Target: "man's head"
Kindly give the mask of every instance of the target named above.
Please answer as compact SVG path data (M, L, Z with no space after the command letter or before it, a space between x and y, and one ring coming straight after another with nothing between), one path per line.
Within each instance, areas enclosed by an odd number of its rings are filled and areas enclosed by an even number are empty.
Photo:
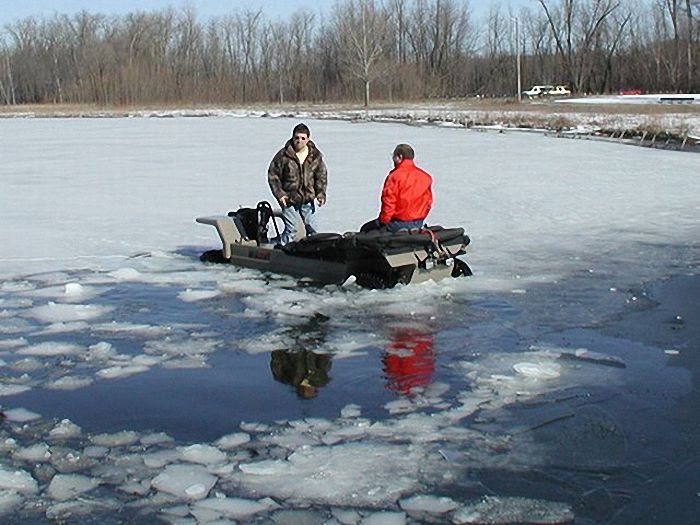
M406 159L413 160L415 156L415 152L411 146L407 144L400 144L395 147L393 152L392 157L395 167L402 161Z
M307 145L308 141L310 137L310 131L308 127L303 123L299 123L293 128L292 139L292 143L294 150L298 152L304 149Z

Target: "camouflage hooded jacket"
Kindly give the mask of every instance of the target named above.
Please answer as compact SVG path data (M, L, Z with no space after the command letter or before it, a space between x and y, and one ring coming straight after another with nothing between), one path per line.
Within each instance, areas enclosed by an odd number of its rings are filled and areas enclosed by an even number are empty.
M309 154L301 166L293 147L290 139L281 150L273 157L268 170L268 182L274 196L277 200L286 195L292 204L301 204L310 203L319 197L325 199L326 195L327 175L327 169L321 153L312 141L307 142Z

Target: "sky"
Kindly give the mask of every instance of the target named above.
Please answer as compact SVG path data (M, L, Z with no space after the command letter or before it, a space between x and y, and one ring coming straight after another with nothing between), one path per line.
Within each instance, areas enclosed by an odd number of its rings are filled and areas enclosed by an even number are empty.
M206 18L223 15L236 10L262 8L269 18L286 18L285 13L292 12L304 7L309 7L314 10L329 10L337 0L316 0L312 2L305 0L209 0L190 1L184 0L28 0L21 2L14 0L0 0L0 26L30 16L50 16L55 13L70 14L85 10L110 14L121 14L140 10L145 11L157 10L170 6L177 8L185 6L194 6L199 15ZM534 0L472 0L470 4L475 15L480 17L485 15L492 5L500 4L506 8L511 5L516 9L536 1Z

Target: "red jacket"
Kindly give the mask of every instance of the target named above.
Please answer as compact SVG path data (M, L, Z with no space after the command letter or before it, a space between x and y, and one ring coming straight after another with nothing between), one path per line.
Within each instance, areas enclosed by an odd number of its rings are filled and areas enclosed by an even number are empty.
M413 160L405 159L396 167L390 171L384 183L381 199L381 209L379 217L379 223L386 224L392 220L405 221L423 220L428 214L433 204L432 188L432 177L426 172L416 166Z

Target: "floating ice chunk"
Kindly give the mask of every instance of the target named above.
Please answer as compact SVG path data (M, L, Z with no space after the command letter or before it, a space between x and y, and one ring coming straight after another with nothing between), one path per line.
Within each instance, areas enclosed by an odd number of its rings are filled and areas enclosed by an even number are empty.
M193 445L179 448L179 457L184 461L194 463L198 463L204 465L209 465L221 463L227 460L227 456L217 448L209 445L193 444Z
M242 473L258 476L273 476L285 470L287 466L286 462L282 460L264 460L256 462L238 465Z
M0 516L11 513L22 503L23 499L21 495L14 491L0 491Z
M254 433L267 432L271 430L271 426L264 423L254 422L242 422L240 426L242 430L247 432Z
M214 512L219 516L238 520L247 518L258 513L267 511L271 509L271 505L269 500L262 500L258 501L240 498L226 497L222 498L209 498L198 501L192 505L193 510L206 510Z
M358 511L350 509L345 509L333 508L331 511L333 518L338 521L341 525L357 525L362 517Z
M533 363L531 362L521 362L513 365L513 369L518 373L526 377L538 379L550 379L559 378L561 371L561 366L556 363L546 362Z
M26 292L35 289L35 285L30 282L31 281L4 281L0 286L0 291L7 292Z
M456 511L453 517L453 524L480 524L505 525L515 523L526 523L534 525L543 525L567 523L571 522L575 517L569 506L563 503L515 497L494 497L486 496L480 501L463 507Z
M108 275L118 281L136 281L142 279L142 274L138 270L131 268L123 268L110 272Z
M35 307L30 310L29 314L36 319L42 322L48 323L82 321L89 321L105 315L113 310L112 307L93 305L71 304L61 304L50 302L47 305Z
M159 491L174 495L179 498L190 500L204 499L216 483L218 479L209 473L203 466L197 465L168 465L165 470L151 481L151 486Z
M67 391L80 389L90 385L95 381L89 377L66 376L49 382L44 385L44 388L55 390L63 390Z
M146 480L136 481L124 484L118 487L121 491L128 494L132 494L140 496L145 496L150 490L150 481Z
M15 334L25 332L25 333L33 330L34 326L26 320L21 318L13 317L14 318L4 319L0 322L0 334Z
M38 492L38 483L28 472L21 470L9 470L0 466L0 489L8 490L23 494L34 494Z
M31 389L30 387L25 385L9 384L0 384L0 397L16 395L27 391Z
M165 369L200 369L210 367L205 356L188 356L181 358L168 360L163 362L161 366Z
M87 446L83 452L87 457L92 458L102 458L106 456L109 452L109 448L102 446Z
M86 331L90 326L86 321L76 321L67 323L61 322L57 323L53 323L47 326L42 330L35 332L36 335L48 335L64 333Z
M36 413L23 408L17 408L15 409L9 409L4 411L5 417L9 420L15 422L20 422L20 423L32 421L39 419L41 416Z
M18 448L17 441L13 438L7 438L7 439L0 441L0 452L9 452L14 450Z
M401 508L409 513L419 513L444 514L457 508L461 505L450 498L427 495L417 495L410 498L400 500L399 504Z
M162 432L157 432L159 433L154 433L143 436L140 440L141 444L145 446L149 446L161 444L171 443L175 440L167 434Z
M49 433L50 437L57 439L68 439L76 437L80 435L82 431L80 427L67 419L64 419L56 425Z
M47 489L48 496L55 500L62 501L71 499L78 495L94 489L100 484L99 480L85 476L76 474L58 474L53 477Z
M192 290L188 288L184 291L179 293L178 296L179 299L185 302L194 302L207 299L210 299L221 295L221 290Z
M78 283L66 283L64 287L64 292L66 296L71 297L79 296L84 293L84 289L82 285Z
M121 507L120 503L114 500L101 498L98 502L84 498L79 498L74 501L64 501L58 502L50 506L46 510L46 517L53 522L78 522L84 520L76 520L80 516L88 516L93 515L98 512L103 513L110 511L116 511Z
M43 367L44 365L41 361L35 358L26 358L20 359L11 364L10 367L14 370L24 372L28 372L37 370Z
M92 324L91 327L93 331L117 334L127 334L145 337L153 337L164 336L172 332L172 326L161 326L142 324L135 324L133 323L112 321L108 323Z
M434 382L427 386L423 395L428 398L439 398L450 390L450 385L446 383L438 382Z
M379 506L392 504L403 494L414 489L419 482L419 466L424 459L424 453L417 448L401 445L388 445L353 442L329 447L304 447L297 450L285 460L267 460L239 465L240 471L230 476L233 481L247 489L279 499L293 498L300 501L341 506Z
M91 438L92 443L99 446L112 447L132 445L139 440L139 434L133 431L125 431L111 434L102 434L96 435Z
M219 341L212 339L198 339L194 340L190 338L183 340L173 340L169 338L165 338L164 340L148 341L144 347L144 351L148 354L161 354L178 356L197 355L214 352L219 346Z
M406 515L402 512L390 512L386 511L384 512L379 512L373 513L363 518L359 525L406 525Z
M139 365L132 365L130 366L116 366L108 367L100 370L95 374L102 379L113 379L126 377L145 372L151 369L147 366Z
M39 463L48 462L51 458L51 453L49 447L46 443L38 443L28 447L17 449L13 454L13 459L35 463Z
M406 413L410 412L415 411L416 407L409 398L401 398L396 400L388 402L383 406L390 414L395 414Z
M356 404L349 404L342 408L340 413L341 417L346 418L358 418L361 414L361 407Z
M20 355L39 356L49 357L63 355L73 355L78 354L85 349L78 345L60 342L44 342L17 350L16 354Z
M242 433L235 433L223 436L216 441L214 445L220 449L225 450L230 450L240 446L246 443L250 442L251 439L249 434L241 432Z
M179 460L180 455L178 450L157 450L159 451L144 455L143 458L144 464L150 468L161 468L168 464L173 463Z
M28 345L27 344L27 340L23 337L12 339L8 339L0 340L0 350L5 350Z

